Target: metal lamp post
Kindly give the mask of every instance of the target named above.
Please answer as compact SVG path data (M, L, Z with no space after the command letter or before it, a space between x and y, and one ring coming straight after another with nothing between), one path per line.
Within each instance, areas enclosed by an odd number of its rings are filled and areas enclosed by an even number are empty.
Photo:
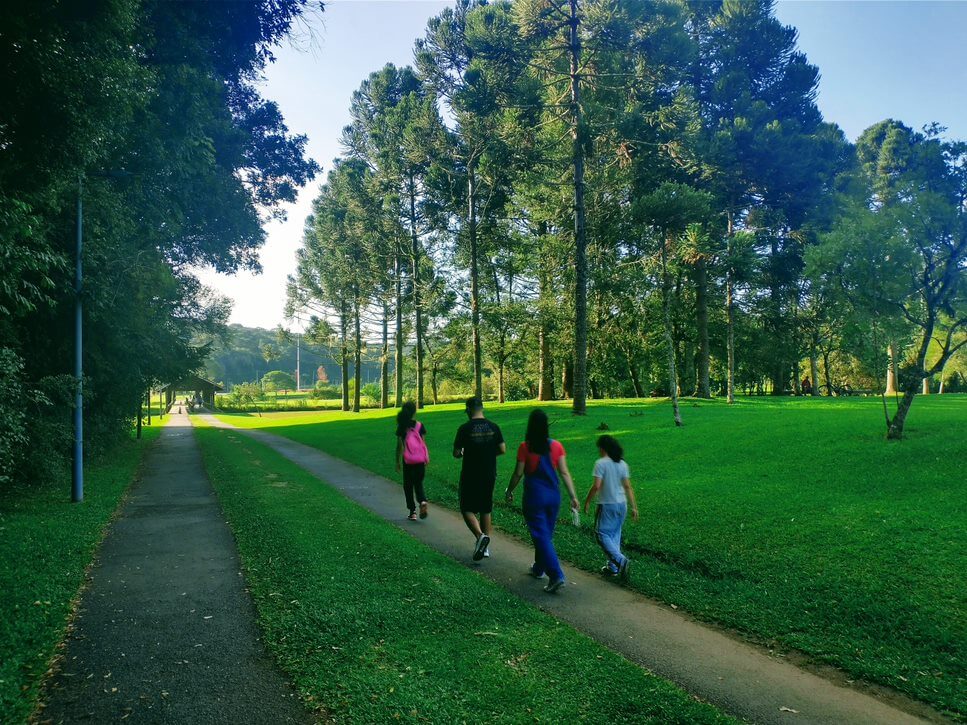
M74 433L71 500L76 503L83 501L83 371L82 346L83 342L82 329L82 256L83 234L83 177L79 177L78 182L76 230L75 304L75 358L74 362L75 384Z
M76 211L76 255L75 278L75 355L74 364L75 386L74 424L71 500L75 503L83 502L84 475L83 466L83 354L82 292L83 208L83 174L78 179L78 187ZM91 173L90 176L110 178L124 178L135 175L130 172L123 170L108 171Z

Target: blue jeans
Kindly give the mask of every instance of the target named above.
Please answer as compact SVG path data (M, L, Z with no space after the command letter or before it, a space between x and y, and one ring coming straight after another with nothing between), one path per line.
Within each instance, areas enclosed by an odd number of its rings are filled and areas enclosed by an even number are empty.
M533 570L536 575L547 573L552 582L565 578L553 544L553 535L557 520L561 499L559 491L542 485L526 486L523 504L523 512L535 549L535 565Z
M597 505L595 521L595 532L599 544L608 557L609 565L615 570L619 569L627 558L620 550L621 542L622 527L627 514L627 503L606 503Z

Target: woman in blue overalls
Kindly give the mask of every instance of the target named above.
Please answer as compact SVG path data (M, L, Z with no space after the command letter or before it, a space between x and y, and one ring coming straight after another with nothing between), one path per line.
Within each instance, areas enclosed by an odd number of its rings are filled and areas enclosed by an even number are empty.
M541 409L534 409L529 416L525 440L519 447L516 467L505 493L507 503L513 502L513 492L520 479L524 478L523 513L535 547L535 560L530 573L538 579L548 574L549 582L543 589L548 592L555 592L566 583L553 544L553 535L561 502L559 480L563 479L569 493L571 510L576 512L579 506L573 482L566 463L566 456L563 446L557 441L550 439L547 415Z

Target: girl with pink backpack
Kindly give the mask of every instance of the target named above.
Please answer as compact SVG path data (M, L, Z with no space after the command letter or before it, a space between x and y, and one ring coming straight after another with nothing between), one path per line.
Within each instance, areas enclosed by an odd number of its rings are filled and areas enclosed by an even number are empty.
M425 440L426 427L415 419L416 405L412 402L405 402L397 416L396 472L403 472L403 484L409 520L417 520L417 511L416 502L419 501L419 519L425 519L428 514L428 504L423 486L426 468L429 461L429 455Z

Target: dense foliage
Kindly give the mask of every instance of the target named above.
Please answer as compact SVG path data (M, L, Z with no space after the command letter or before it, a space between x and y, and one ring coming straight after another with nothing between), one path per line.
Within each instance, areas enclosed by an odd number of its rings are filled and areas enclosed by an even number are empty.
M412 381L422 406L426 374L434 401L443 381L499 399L573 397L575 413L584 412L584 397L723 394L732 402L736 391L828 394L885 388L888 348L906 394L886 420L894 436L922 379L961 381L965 340L966 181L964 144L944 140L938 126L919 134L892 120L873 127L853 146L835 125L824 121L815 103L819 73L796 48L796 31L775 19L772 0L578 0L459 1L432 20L416 44L414 68L387 66L366 78L352 98L344 148L308 219L299 270L290 283L290 303L316 315L315 332L340 347L345 380L355 352L368 346L383 349L383 401ZM390 349L395 351L396 382L390 380ZM874 255L855 256L862 245L873 243Z
M62 472L74 384L72 379L75 236L80 200L83 204L85 433L94 450L111 442L136 414L146 388L200 366L208 348L191 344L201 334L217 334L227 315L227 303L201 287L190 269L208 264L222 271L258 268L256 251L265 239L261 223L313 176L318 167L304 156L305 137L290 134L276 105L263 99L254 87L274 45L310 5L308 0L259 0L241 3L174 3L161 0L106 0L95 3L6 3L0 11L0 60L3 103L0 113L0 353L4 394L0 398L0 457L4 477L40 478Z

